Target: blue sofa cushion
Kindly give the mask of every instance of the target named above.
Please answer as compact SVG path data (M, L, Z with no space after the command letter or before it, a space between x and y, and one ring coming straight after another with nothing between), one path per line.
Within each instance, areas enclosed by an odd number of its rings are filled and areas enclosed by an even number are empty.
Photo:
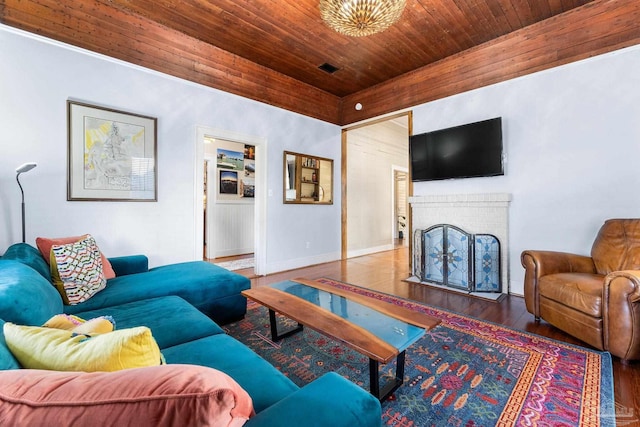
M161 349L173 346L215 334L224 334L223 330L205 315L181 298L174 296L166 296L128 303L116 306L81 312L75 314L84 319L89 319L105 315L111 316L115 322L116 330L141 326L146 326L150 328L155 339Z
M38 249L26 243L17 243L9 247L2 257L3 260L15 260L20 262L29 266L42 275L47 281L52 282L49 264L44 259Z
M250 279L204 261L192 261L153 268L143 273L120 276L107 281L107 287L88 300L80 304L64 307L65 313L73 314L145 299L163 296L178 295L201 311L217 321L224 320L228 317L232 316L237 319L243 316L246 311L246 299L240 295L241 290L250 289Z
M7 346L4 336L3 331L4 326L5 322L0 318L0 370L19 369L21 366L15 358Z
M194 364L208 366L223 371L234 379L252 398L255 411L258 413L299 389L293 382L274 367L243 344L228 335L219 334L173 347L163 349L163 354L168 364Z
M144 255L129 255L125 256L108 258L109 261L117 277L120 276L137 273L140 273L148 271L148 257Z
M338 374L334 372L328 372L321 377L306 385L297 392L278 402L252 418L246 423L244 427L253 427L306 426L347 426L351 427L382 426L381 406L379 401L372 395ZM326 409L340 407L339 411Z
M0 259L0 316L4 321L11 322L21 325L39 326L43 324L50 318L56 314L62 313L63 308L62 299L54 286L33 269L19 261L8 260Z

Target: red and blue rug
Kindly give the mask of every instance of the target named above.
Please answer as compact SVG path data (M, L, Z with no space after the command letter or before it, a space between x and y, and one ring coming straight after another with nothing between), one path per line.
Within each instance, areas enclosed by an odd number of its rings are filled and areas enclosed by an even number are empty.
M443 321L406 351L405 383L382 405L383 425L402 427L454 426L458 427L503 426L615 426L615 415L611 355L606 352L599 352L509 328L329 279L318 279L323 283L356 292L439 318ZM226 326L227 332L250 347L301 387L328 371L336 371L360 386L369 389L368 358L307 328L277 343L271 342L267 309L249 301L247 316L241 321ZM295 325L291 320L280 317L283 329ZM381 368L388 375L395 373L395 366L390 364Z

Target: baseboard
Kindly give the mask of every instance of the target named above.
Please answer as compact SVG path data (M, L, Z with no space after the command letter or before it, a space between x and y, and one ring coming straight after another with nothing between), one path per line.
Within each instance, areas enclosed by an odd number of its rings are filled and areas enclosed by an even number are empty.
M322 254L310 257L300 258L285 261L277 263L268 263L266 266L266 274L270 274L302 268L311 266L341 260L341 254L339 253L334 253Z
M255 252L253 247L246 247L244 248L236 248L232 249L220 250L214 252L214 257L212 258L221 258L233 256L242 255Z
M388 245L384 245L376 247L372 247L358 250L351 250L347 251L347 258L351 258L368 255L375 253L387 251L395 249L395 247L392 243Z

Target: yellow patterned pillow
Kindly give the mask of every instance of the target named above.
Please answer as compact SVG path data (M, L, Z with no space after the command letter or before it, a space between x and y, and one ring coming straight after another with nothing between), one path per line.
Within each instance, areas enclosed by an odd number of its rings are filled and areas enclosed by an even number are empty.
M44 327L22 326L6 322L3 331L7 345L22 367L30 369L41 369L63 371L116 371L124 369L161 365L163 360L160 350L148 327L138 327L113 331L105 334L81 335L65 330Z
M83 239L73 243L52 246L50 254L50 265L53 282L61 295L65 304L74 305L87 300L106 287L106 280L103 270L100 252L96 243L92 236L88 235Z
M73 315L65 314L58 314L49 319L43 326L44 327L67 330L80 335L87 334L92 335L98 333L105 333L112 332L115 328L115 320L110 316L103 316L85 320Z

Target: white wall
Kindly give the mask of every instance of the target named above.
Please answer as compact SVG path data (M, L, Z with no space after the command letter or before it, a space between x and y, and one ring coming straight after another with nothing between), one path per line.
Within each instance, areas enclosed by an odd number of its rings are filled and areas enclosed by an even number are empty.
M408 129L390 121L387 121L347 131L347 229L348 257L358 256L383 250L393 249L395 228L393 211L394 205L394 191L393 166L408 168Z
M512 197L509 222L511 293L523 294L524 271L520 262L520 253L526 249L546 249L588 254L598 229L606 218L640 216L640 175L638 165L640 158L640 45L630 48L425 104L414 109L414 134L420 133L499 116L503 117L503 133L506 155L506 173L503 177L480 178L414 183L414 195L485 193L510 193Z
M196 152L196 127L203 126L260 137L268 141L266 261L266 273L340 258L340 191L334 191L334 205L283 205L282 150L287 150L332 158L340 165L340 129L336 126L273 107L129 65L0 25L0 253L21 238L20 195L15 179L15 168L26 161L36 161L39 166L21 177L27 204L27 241L33 243L36 236L56 237L91 232L108 256L146 252L152 265L201 258L195 198ZM422 105L414 108L414 134L502 115L507 159L506 176L414 184L414 195L504 192L512 194L510 225L511 292L522 293L523 273L518 257L523 249L538 248L588 253L594 237L604 219L612 217L637 217L640 209L638 161L640 147L640 45L576 63ZM110 202L66 202L67 123L65 102L71 99L158 117L158 203ZM334 167L334 182L340 182L340 167Z
M37 236L55 237L91 233L107 256L146 253L152 265L202 258L202 236L197 236L202 214L196 207L196 169L204 166L197 162L196 129L201 126L264 138L268 143L267 193L266 272L340 258L340 194L334 193L334 204L329 206L282 205L282 151L288 150L318 155L340 161L340 127L260 103L147 70L0 25L0 193L0 255L10 245L21 240L20 192L15 180L15 168L26 161L38 162L37 168L21 176L26 198L27 242L33 243ZM68 202L66 198L67 128L66 103L68 99L81 101L158 118L158 202ZM339 182L339 168L335 168L334 182ZM305 241L312 241L307 249Z

